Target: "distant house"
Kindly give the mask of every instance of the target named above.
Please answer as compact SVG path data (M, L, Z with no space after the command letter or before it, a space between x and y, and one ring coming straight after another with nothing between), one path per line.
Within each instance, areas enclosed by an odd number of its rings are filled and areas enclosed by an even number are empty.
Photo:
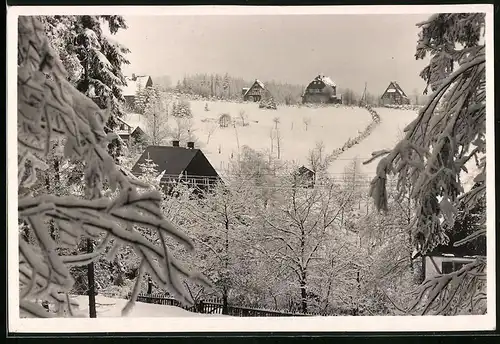
M200 149L194 149L194 142L188 142L186 147L179 147L179 141L173 141L172 146L148 146L131 170L132 174L139 177L142 173L140 165L145 163L148 156L157 166L158 173L161 175L160 180L160 184L164 189L168 193L175 184L179 182L183 183L198 190L207 190L221 180L218 174Z
M381 97L381 101L382 105L410 105L410 100L402 89L396 81L391 81L389 85Z
M337 95L337 86L330 78L323 75L319 75L312 80L306 88L302 96L302 103L342 103L342 97L339 95Z
M123 97L124 95L126 106L133 107L135 101L137 90L147 88L153 86L153 82L151 77L146 75L140 75L132 74L132 77L125 77L127 85L123 87L122 91Z
M256 79L252 86L248 88L244 88L242 89L243 99L245 101L252 101L257 102L261 101L262 98L265 97L267 91L263 83L260 81Z
M308 168L304 166L300 166L295 172L294 175L294 186L300 186L308 188L310 188L314 187L316 176L315 172Z
M117 118L118 122L118 127L115 131L120 137L124 141L129 145L135 141L136 142L146 138L147 136L143 129L140 125L140 120L141 114L127 114L122 118Z

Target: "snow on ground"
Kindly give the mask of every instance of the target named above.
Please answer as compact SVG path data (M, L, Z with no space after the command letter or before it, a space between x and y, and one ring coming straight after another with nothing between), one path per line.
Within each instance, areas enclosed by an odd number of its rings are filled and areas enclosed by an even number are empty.
M313 149L318 141L323 141L327 152L341 147L349 138L354 137L371 122L371 117L367 110L360 108L338 107L320 107L316 108L285 106L278 106L278 110L264 110L258 108L258 103L242 103L198 101L190 101L193 114L194 133L198 140L198 144L213 166L219 171L225 170L232 156L236 158L239 147L246 145L258 151L271 150L271 141L270 134L275 125L273 119L279 117L280 121L278 125L281 137L281 159L290 161L294 160L301 164L305 164L307 155L310 149ZM219 128L218 119L222 113L227 113L238 122L235 129L232 125L226 128ZM244 111L249 125L243 127L240 123L239 111ZM311 119L307 130L303 119ZM210 128L214 130L208 140L208 135ZM276 154L276 140L274 140L274 153ZM208 104L209 111L204 111L205 105Z
M179 307L137 302L127 317L185 317L226 316L219 314L205 314L189 312ZM121 312L129 300L104 297L106 296L96 295L96 305L97 317L122 317ZM88 296L84 295L80 295L73 298L78 302L79 306L78 310L75 312L79 315L88 317L89 312L88 307Z
M330 169L330 173L341 173L350 159L358 158L361 163L370 158L372 152L384 149L392 149L398 141L402 138L404 128L413 120L418 116L416 110L404 110L385 108L374 108L381 118L381 123L375 128L371 134L357 145L354 146L341 155L338 160L333 163ZM360 172L366 175L370 178L375 175L376 167L379 160L375 160L369 164L361 166Z

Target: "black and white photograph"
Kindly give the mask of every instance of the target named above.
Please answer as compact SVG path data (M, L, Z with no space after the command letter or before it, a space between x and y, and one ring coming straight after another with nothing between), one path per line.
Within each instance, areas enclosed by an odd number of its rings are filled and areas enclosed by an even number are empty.
M495 216L493 70L493 5L415 6L370 6L348 7L184 6L146 7L14 7L8 9L8 262L9 332L31 332L326 331L492 330L495 325Z

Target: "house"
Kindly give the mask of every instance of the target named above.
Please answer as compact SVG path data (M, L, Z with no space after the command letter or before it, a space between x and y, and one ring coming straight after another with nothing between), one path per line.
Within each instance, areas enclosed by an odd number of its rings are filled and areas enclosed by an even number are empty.
M133 73L131 77L125 77L127 85L122 88L122 94L125 99L125 103L127 107L133 108L136 96L137 90L147 88L153 86L153 82L151 77L146 75L137 75Z
M308 168L304 166L300 166L295 172L293 176L294 176L294 186L302 186L308 188L313 188L315 183L316 177L316 176L315 172Z
M146 138L147 136L143 129L140 125L140 114L127 114L122 118L117 117L118 123L118 127L115 131L120 137L120 138L130 146L133 142L137 142L142 140Z
M194 148L194 142L187 142L187 147L180 147L179 141L173 141L171 146L148 146L131 170L132 174L139 177L142 173L140 165L145 163L147 158L157 165L157 170L161 176L160 179L160 184L168 194L174 184L179 182L184 183L199 190L207 190L222 180L201 150Z
M463 266L476 260L477 257L486 256L486 239L456 247L452 243L456 240L450 240L449 245L440 245L430 252L422 256L423 280L442 274L446 274L460 270ZM414 253L411 258L414 259L422 255L419 253Z
M265 95L267 91L263 83L257 79L256 79L252 86L249 88L243 88L242 91L243 95L243 99L244 101L248 101L259 102Z
M382 105L410 105L410 100L402 89L396 81L391 81L389 85L381 97L381 101Z
M330 78L320 74L309 83L304 92L302 96L302 102L305 103L317 103L315 104L335 103L337 104L342 103L342 97L339 95L337 95L337 86Z

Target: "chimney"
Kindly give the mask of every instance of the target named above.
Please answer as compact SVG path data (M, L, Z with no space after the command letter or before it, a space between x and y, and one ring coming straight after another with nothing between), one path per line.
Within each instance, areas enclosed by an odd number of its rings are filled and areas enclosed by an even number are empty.
M179 140L176 140L172 141L172 146L175 147L179 147Z
M136 79L136 74L134 73L132 73L132 80L135 81Z
M187 142L187 148L190 149L194 149L194 142L190 141L191 142Z

